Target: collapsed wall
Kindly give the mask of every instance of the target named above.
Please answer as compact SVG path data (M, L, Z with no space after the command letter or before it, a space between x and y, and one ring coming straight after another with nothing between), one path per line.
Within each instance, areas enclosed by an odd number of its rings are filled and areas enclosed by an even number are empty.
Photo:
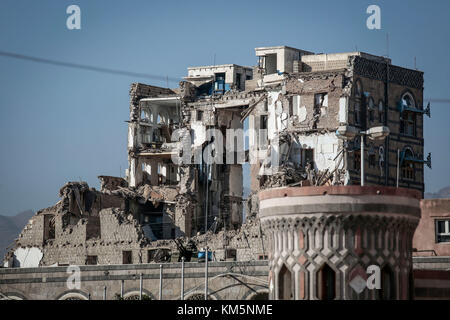
M171 235L154 240L157 227L143 222L139 206L143 205L164 204L165 198L177 199L176 205L172 205L172 212L192 205L189 200L179 197L175 189L145 185L138 188L121 187L119 183L113 184L112 190L107 188L107 184L102 184L102 192L89 187L86 182L69 182L60 189L61 200L51 207L38 211L30 220L16 240L14 245L5 256L4 267L31 267L61 265L118 264L165 262L176 259L185 254L184 249L195 253L200 248L207 247L213 251L217 260L233 259L244 260L251 260L264 252L264 246L260 238L260 228L256 220L250 220L248 224L237 230L215 233L210 232L205 235L190 237L181 237L174 241ZM171 220L167 210L164 219Z

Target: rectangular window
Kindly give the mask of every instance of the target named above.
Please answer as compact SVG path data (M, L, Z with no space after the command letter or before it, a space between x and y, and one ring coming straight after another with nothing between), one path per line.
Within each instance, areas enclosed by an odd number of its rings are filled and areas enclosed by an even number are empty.
M406 112L406 111L402 113L400 121L400 133L410 136L415 136L415 121L416 115L412 112Z
M411 180L414 181L415 179L415 172L414 163L410 161L405 161L404 165L402 167L402 175L403 179L407 180Z
M203 111L199 110L197 110L197 121L202 121L203 117Z
M98 263L98 257L96 256L90 256L88 255L86 259L86 265L97 265Z
M375 154L370 154L369 157L369 166L370 168L374 168L376 165L376 159Z
M314 161L314 149L302 149L301 154L301 161L302 167L306 167L307 164L310 163L313 165Z
M359 125L360 123L360 104L358 103L355 104L354 115L354 119L355 125Z
M439 243L450 242L450 219L446 220L436 220L436 242Z
M132 264L132 251L123 251L123 264Z
M88 220L86 226L86 240L98 238L102 237L101 236L101 232L100 217L98 216L90 216Z
M215 78L214 89L215 93L224 93L225 91L225 73L217 73L215 74Z
M227 260L231 260L235 261L237 256L237 252L236 249L227 248L225 252L225 259Z
M266 115L261 115L260 118L260 129L266 129L269 127L267 126L268 120L268 116Z
M315 94L315 107L317 108L328 107L328 94L326 93L318 93L320 94Z
M354 162L353 167L354 165L354 170L359 171L360 171L361 165L361 156L360 151L354 151Z
M241 88L241 75L240 73L236 73L236 87L239 91Z
M44 241L51 240L55 239L55 216L53 215L47 214L45 215L44 216Z

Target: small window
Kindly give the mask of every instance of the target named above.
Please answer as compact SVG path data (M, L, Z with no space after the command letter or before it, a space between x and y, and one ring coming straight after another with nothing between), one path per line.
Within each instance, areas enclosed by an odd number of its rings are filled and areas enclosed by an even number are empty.
M302 167L306 168L307 164L311 164L311 165L314 169L314 149L302 149L301 152L301 161Z
M402 97L400 102L403 108L406 108L410 110L404 110L400 116L400 133L410 136L415 136L416 117L415 113L410 109L416 109L414 97L409 93L405 93Z
M361 82L359 80L356 82L355 91L355 96L357 97L361 97L363 91Z
M405 111L401 113L400 129L400 133L410 136L415 136L415 129L416 117L415 113L409 111Z
M98 256L88 255L86 259L86 265L97 265L98 263Z
M355 104L354 117L354 121L356 125L359 125L360 123L360 117L361 119L360 113L361 111L360 104L358 103Z
M268 122L268 116L266 115L261 115L260 118L260 129L264 129L263 130L268 128L267 124Z
M379 114L379 120L380 124L383 124L384 122L384 105L382 101L380 101L379 104L378 108Z
M446 220L436 220L436 242L439 243L450 242L450 219Z
M360 151L354 151L354 158L353 169L357 171L360 171L361 165L361 156Z
M237 252L236 249L231 248L227 248L225 251L225 259L227 260L231 260L236 261L237 256Z
M88 220L86 226L86 240L100 238L101 236L101 226L100 217L98 216L90 216Z
M203 117L203 111L199 110L197 110L197 121L202 121Z
M241 73L236 73L236 87L239 91L241 88Z
M328 107L328 94L326 93L318 93L320 94L315 94L315 107L317 108Z
M123 251L123 264L132 264L132 251Z
M369 166L370 168L374 168L376 165L376 158L375 154L369 154Z
M404 161L404 162L402 166L402 176L404 180L409 180L414 181L415 179L415 172L414 163L411 161Z
M258 260L268 260L268 255L262 254L258 254L257 259Z
M48 215L44 215L44 241L51 240L55 239L55 217L54 215L46 214Z
M216 73L215 76L214 91L217 93L224 93L225 91L225 73Z

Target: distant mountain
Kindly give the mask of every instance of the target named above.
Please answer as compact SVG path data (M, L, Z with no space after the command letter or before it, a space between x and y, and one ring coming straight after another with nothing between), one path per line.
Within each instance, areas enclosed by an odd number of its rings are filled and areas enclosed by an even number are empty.
M20 233L29 220L34 214L33 210L28 210L18 214L15 216L4 216L0 215L0 264L3 260L3 258L6 253L6 248L10 246Z
M425 193L424 197L426 198L424 199L433 199L446 198L450 198L450 186L449 186L440 190L436 193Z

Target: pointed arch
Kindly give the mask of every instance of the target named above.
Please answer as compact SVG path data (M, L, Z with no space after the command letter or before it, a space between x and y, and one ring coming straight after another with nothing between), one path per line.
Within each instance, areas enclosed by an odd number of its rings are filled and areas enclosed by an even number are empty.
M285 264L284 263L278 274L278 300L293 300L294 298L293 281L292 274Z

